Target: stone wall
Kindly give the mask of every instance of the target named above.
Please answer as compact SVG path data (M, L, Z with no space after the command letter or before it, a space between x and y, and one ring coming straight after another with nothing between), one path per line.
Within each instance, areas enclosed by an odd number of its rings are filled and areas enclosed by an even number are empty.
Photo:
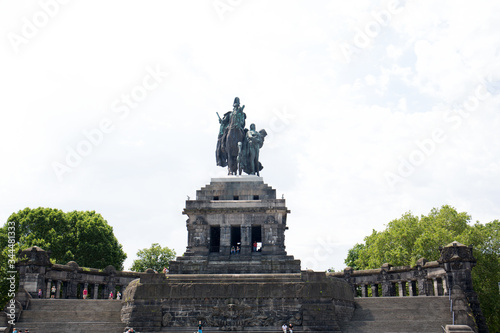
M171 275L152 274L135 281L126 290L122 312L122 320L132 327L147 331L166 331L177 328L196 327L200 319L208 330L243 331L259 329L264 330L277 330L286 322L304 330L340 332L339 322L350 320L354 310L354 301L350 286L342 280L329 277L324 273L304 272L296 274L253 274L227 275L223 274Z

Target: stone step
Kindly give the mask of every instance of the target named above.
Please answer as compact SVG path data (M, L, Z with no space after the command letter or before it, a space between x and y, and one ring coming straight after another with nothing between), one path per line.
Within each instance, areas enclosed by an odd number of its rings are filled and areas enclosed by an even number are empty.
M442 325L444 327L446 323L443 323L439 321L434 321L424 320L417 322L413 320L404 320L402 321L366 321L350 322L342 325L342 332L345 333L443 333Z
M439 296L437 297L431 296L425 297L382 297L360 298L355 299L356 308L353 317L351 321L342 323L342 331L345 333L362 333L366 332L375 333L403 332L414 333L430 333L432 332L439 333L443 332L441 326L451 323L452 318L449 308L449 301L448 297Z
M71 299L31 299L29 306L29 310L43 310L47 311L52 310L74 310L78 311L83 310L100 311L109 310L107 311L121 310L121 301L117 300L93 300Z
M49 310L47 311L43 310L29 311L31 310L23 312L23 322L29 323L36 322L63 322L86 321L90 318L96 322L120 322L120 310L116 311L79 311L75 310L63 311L57 311L57 316L53 310Z
M19 322L16 326L17 328L22 330L29 329L30 333L82 333L95 332L118 333L123 333L125 330L125 324L120 324L105 322L98 323L84 322L76 322L54 323L35 323L27 324Z
M99 332L104 331L108 333L120 333L124 332L125 324L121 322L121 301L113 300L85 300L47 299L34 299L30 301L29 309L24 310L19 321L16 326L23 329L29 329L31 333L68 333Z

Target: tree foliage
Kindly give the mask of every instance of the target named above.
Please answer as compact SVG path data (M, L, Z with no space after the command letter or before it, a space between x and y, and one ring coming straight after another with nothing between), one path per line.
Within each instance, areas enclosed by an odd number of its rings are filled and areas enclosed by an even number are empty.
M171 260L175 259L176 255L175 251L170 249L167 247L162 248L159 243L153 243L151 247L149 248L142 249L137 252L138 259L134 260L131 270L138 272L143 272L147 269L150 268L156 271L161 272L165 268L169 269L169 264Z
M439 259L440 253L438 248L454 241L474 246L474 255L477 260L477 265L472 271L473 283L481 304L481 308L489 327L490 331L500 331L500 299L498 285L500 278L500 222L496 220L486 224L477 223L471 226L471 217L464 212L460 213L453 207L446 205L438 209L434 207L428 215L419 217L415 216L409 212L388 223L385 230L378 232L373 230L371 235L365 237L363 244L357 244L349 250L345 261L346 265L358 269L368 269L377 268L386 262L396 266L409 265L413 266L419 258L424 258L431 261Z
M21 250L34 246L37 246L51 252L51 259L60 264L65 264L70 261L76 261L81 267L104 268L111 264L118 270L122 270L126 255L113 233L113 229L102 216L94 211L74 211L66 213L58 209L44 208L27 208L9 216L8 222L13 221L16 226L16 233L15 237ZM7 244L7 223L0 230L0 245L3 249Z

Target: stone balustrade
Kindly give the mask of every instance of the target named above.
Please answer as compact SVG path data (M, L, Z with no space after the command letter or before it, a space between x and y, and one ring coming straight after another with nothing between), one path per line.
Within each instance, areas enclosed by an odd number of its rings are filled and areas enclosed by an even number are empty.
M122 271L117 271L113 266L109 266L104 269L99 269L80 267L76 262L72 261L65 265L55 264L51 263L47 252L37 246L21 251L20 257L21 261L17 264L20 277L19 289L27 292L34 298L39 298L38 292L40 289L42 293L41 298L59 298L70 299L83 298L84 289L88 289L87 298L92 299L105 299L109 297L111 291L115 299L118 291L122 293L130 282L140 277L141 273Z
M429 262L424 259L420 259L415 267L405 266L394 267L388 264L383 264L380 269L360 270L354 270L348 267L342 272L332 273L328 273L329 276L344 279L352 286L355 297L386 297L397 296L401 297L408 296L439 296L448 295L449 291L445 270L438 261Z
M425 259L419 259L414 267L406 266L394 267L386 263L377 269L361 270L354 270L348 266L343 272L327 273L329 277L342 279L349 283L355 297L401 297L424 296L449 296L451 310L456 323L478 328L478 332L488 332L486 322L479 305L478 298L472 283L472 269L476 263L471 246L466 246L457 242L453 242L443 248L439 248L440 254L439 260L430 262ZM469 304L462 308L456 304ZM470 309L470 315L466 309Z

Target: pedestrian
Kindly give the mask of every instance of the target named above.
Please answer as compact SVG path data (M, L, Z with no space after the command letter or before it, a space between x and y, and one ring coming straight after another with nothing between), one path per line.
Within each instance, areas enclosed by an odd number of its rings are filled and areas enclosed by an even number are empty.
M253 252L257 252L257 243L255 240L253 243Z
M42 298L42 290L40 289L38 289L38 298Z
M109 299L111 299L111 301L114 297L112 290L109 295Z
M86 299L88 295L88 289L86 288L84 288L83 293L83 299Z
M51 288L51 298L55 298L56 291L56 287L53 285Z
M14 328L13 333L18 333L18 332L17 328Z
M117 295L116 299L119 300L121 299L121 294L119 290L117 293Z
M288 328L285 322L282 326L283 333L287 333L287 330Z
M288 326L289 328L289 332L292 333L293 333L293 326L291 322Z
M203 322L199 321L198 326L198 333L202 333L202 323Z

